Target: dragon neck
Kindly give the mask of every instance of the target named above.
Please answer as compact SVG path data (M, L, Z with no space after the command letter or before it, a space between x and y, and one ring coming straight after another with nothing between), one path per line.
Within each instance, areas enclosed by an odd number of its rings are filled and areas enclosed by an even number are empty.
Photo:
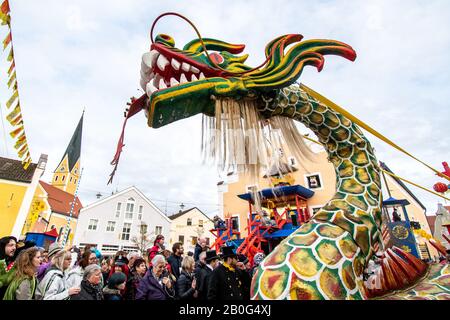
M310 96L297 85L292 86L261 96L261 101L258 105L260 113L267 118L278 116L288 117L301 122L315 133L324 147L328 154L328 159L334 164L337 180L337 192L329 202L313 216L315 220L330 222L342 228L350 233L366 258L371 256L375 250L373 246L380 240L381 210L381 185L377 162L372 147L359 128L347 118Z

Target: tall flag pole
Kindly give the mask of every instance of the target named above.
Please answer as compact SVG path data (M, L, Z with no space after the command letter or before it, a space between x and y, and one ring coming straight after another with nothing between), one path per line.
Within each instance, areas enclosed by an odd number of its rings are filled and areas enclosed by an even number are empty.
M71 206L69 217L67 220L67 222L66 227L64 231L64 235L62 238L61 246L64 247L67 242L69 234L70 225L72 218L73 213L76 202L78 190L80 183L84 167L83 169L82 167L79 178L77 182L77 186L75 191L73 200Z
M7 121L15 128L10 132L10 136L16 141L14 147L17 151L17 155L21 158L23 167L26 170L32 161L28 146L20 104L18 86L16 74L14 54L12 39L11 22L10 9L8 0L4 0L0 7L0 21L2 25L7 25L9 30L9 31L6 37L3 41L3 48L4 52L9 46L10 48L7 58L7 61L11 63L7 73L9 78L7 83L10 90L12 87L13 93L6 103L7 108L11 110L6 117Z

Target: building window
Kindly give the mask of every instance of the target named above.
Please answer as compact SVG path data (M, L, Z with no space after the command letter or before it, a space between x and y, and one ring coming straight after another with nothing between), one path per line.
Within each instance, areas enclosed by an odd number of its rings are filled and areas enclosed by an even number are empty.
M103 244L102 247L102 251L110 251L115 253L115 252L119 250L119 246L117 245L113 245Z
M88 230L97 230L97 228L98 220L96 219L90 219L88 227Z
M76 184L77 180L78 179L74 179L74 184Z
M197 243L197 237L195 236L190 237L193 238L191 240L191 244L194 245L198 244Z
M179 235L179 236L178 242L182 242L180 243L184 244L184 235Z
M109 232L113 232L115 231L115 227L116 223L115 221L109 221L108 220L107 225L106 231Z
M319 172L315 174L307 175L305 176L306 182L306 184L309 189L321 189L323 185Z
M66 180L65 179L65 174L64 176L63 174L61 182L62 181Z
M72 182L72 178L71 176L69 182Z
M203 227L203 220L199 220L198 225L199 227Z
M60 171L63 172L65 169L65 167L61 167Z
M139 211L138 211L141 215L143 212L143 207L141 204L139 207Z
M141 234L146 234L147 232L148 226L145 224L141 224L140 226L141 230Z
M129 240L130 236L131 227L131 223L124 223L121 238L121 240Z
M142 220L142 214L138 214L138 220Z
M158 235L162 234L162 226L156 226L155 229L155 234Z
M115 217L118 218L120 217L121 209L121 204L122 203L118 202L116 208L116 213Z
M52 225L50 229L51 230L53 230L55 227L55 225Z
M74 174L77 174L77 169L75 169L74 172Z
M231 218L232 229L235 230L239 230L239 217L237 216L235 216Z
M210 245L210 241L209 237L204 238L206 239L206 243L208 247Z
M55 178L55 182L58 180L59 176L56 175Z
M192 226L192 220L193 219L189 218L187 220L187 226Z
M125 215L125 219L129 219L130 221L133 217L134 205L134 200L133 198L129 198L127 201Z

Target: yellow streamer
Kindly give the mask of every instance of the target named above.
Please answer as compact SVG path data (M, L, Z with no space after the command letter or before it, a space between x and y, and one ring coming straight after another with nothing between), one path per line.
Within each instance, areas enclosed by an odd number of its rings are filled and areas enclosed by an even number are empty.
M8 114L6 118L7 118L7 120L11 123L16 117L17 116L20 114L20 106L18 103L11 113Z
M22 124L21 126L17 128L10 132L10 134L13 139L20 133L24 130L24 126Z
M437 174L437 175L450 181L450 178L443 174L441 172L425 163L409 153L405 150L372 128L362 121L357 118L341 107L340 107L328 99L306 86L302 84L299 86L314 98L320 102L324 103L335 111L340 113L347 118L372 134L386 143L412 158L421 163L430 169Z
M12 104L18 97L18 92L16 89L13 94L10 98L6 103L6 105L9 109L10 108Z
M8 81L8 88L12 87L11 86L11 85L16 78L16 72L14 72L11 76L9 80Z
M433 194L446 200L450 201L450 198L448 198L440 194L430 190L417 184L406 179L400 177L379 167L380 170L385 173L391 175L391 176L401 180L419 188Z

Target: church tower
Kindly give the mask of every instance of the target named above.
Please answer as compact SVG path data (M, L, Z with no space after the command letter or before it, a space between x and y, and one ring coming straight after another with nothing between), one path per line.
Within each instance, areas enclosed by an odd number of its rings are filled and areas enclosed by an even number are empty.
M51 184L56 187L71 194L75 193L76 188L80 173L80 157L81 151L82 131L84 111L81 117L73 135L61 160L59 164L54 172Z

